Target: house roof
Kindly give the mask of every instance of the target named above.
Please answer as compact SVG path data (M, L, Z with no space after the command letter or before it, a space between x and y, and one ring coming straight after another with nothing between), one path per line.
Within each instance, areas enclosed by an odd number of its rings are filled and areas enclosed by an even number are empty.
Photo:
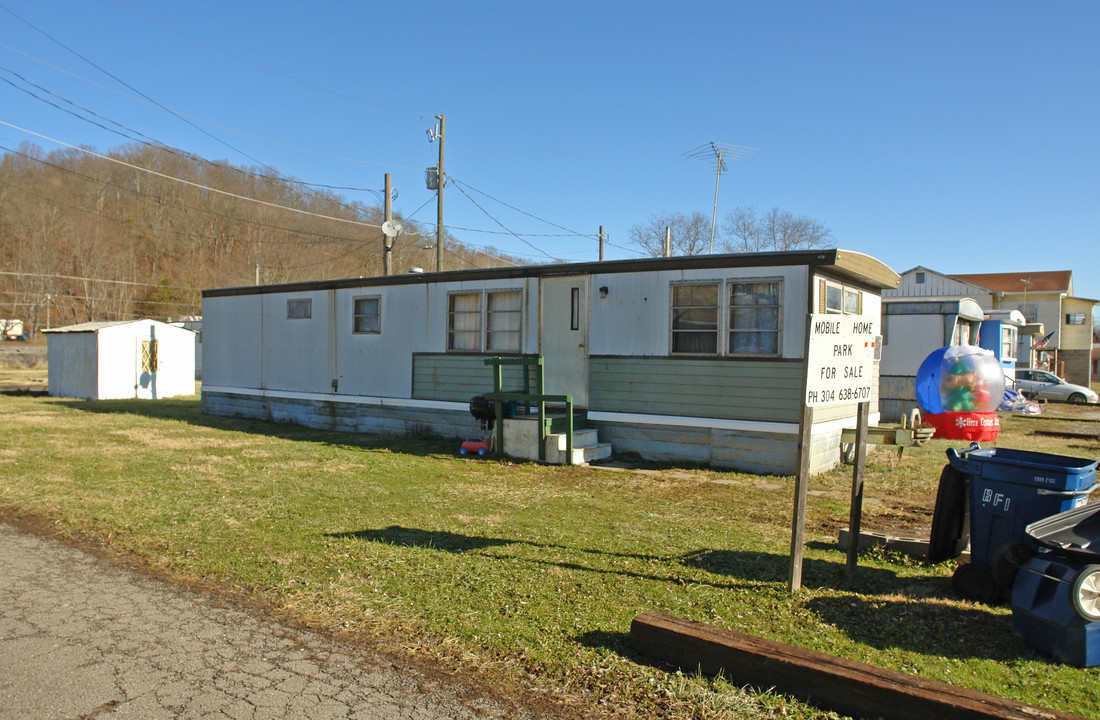
M273 293L296 292L390 285L400 285L508 278L617 273L708 268L787 266L807 265L821 272L880 290L897 287L900 278L893 269L875 258L859 252L836 249L810 250L685 256L568 264L555 264L408 274L365 278L355 278L229 288L207 289L202 292L203 298Z
M1072 270L1062 271L1030 271L1003 273L969 274L952 274L953 278L982 287L995 292L1019 293L1026 292L1070 292L1072 283Z

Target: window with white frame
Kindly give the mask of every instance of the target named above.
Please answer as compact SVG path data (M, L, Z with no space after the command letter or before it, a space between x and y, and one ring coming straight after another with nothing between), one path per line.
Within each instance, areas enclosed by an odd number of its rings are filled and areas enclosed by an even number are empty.
M674 284L672 288L671 313L671 345L672 353L681 354L716 354L718 350L718 336L720 312L720 285L716 283L691 283L689 284Z
M1017 335L1017 328L1012 326L1001 326L1001 360L1014 360L1016 357Z
M1070 325L1081 325L1085 324L1085 313L1068 313L1065 317L1065 324Z
M447 348L451 351L481 351L481 292L471 293L451 294L448 299L448 341Z
M779 351L782 282L778 280L738 281L730 284L729 353L735 355L778 355Z
M447 350L457 352L479 352L483 349L496 353L519 353L522 346L522 293L518 290L454 293L448 296L448 331Z
M724 282L675 283L671 287L671 354L746 356L751 355L779 355L780 344L782 295L782 280L774 278L735 280Z
M486 345L486 350L493 352L519 352L521 345L522 317L522 294L518 291L487 292Z
M819 283L819 307L818 312L828 314L862 314L862 293L857 289L821 279Z
M287 319L311 319L311 299L306 298L304 299L287 299Z
M380 309L381 299L377 296L361 297L353 299L353 332L357 334L375 334L380 333Z

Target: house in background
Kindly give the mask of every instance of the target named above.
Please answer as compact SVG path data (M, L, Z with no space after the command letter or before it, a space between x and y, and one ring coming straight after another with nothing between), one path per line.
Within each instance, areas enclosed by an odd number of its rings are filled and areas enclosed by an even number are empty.
M872 256L840 250L700 256L488 269L219 289L203 291L203 412L253 417L329 429L396 434L423 432L462 439L471 429L470 398L494 389L489 358L543 358L547 394L570 395L584 422L616 450L655 460L697 463L763 473L794 474L798 469L798 431L805 400L806 350L810 313L856 314L878 322L881 290L896 287L898 274ZM856 402L817 409L811 435L811 471L826 469L839 462L841 429L855 425ZM519 370L509 366L505 378L515 389ZM873 418L877 419L877 392L871 397Z
M91 400L136 398L153 399L195 394L194 332L154 320L134 320L110 322L93 322L44 330L47 338L48 390L51 396L83 398Z
M919 266L901 273L898 289L883 291L884 300L895 298L956 300L963 298L975 299L990 318L1015 310L1024 316L1025 323L1016 327L1018 340L1016 355L1016 366L1047 369L1074 383L1088 385L1092 378L1091 355L1093 314L1097 301L1073 296L1072 271L947 275Z
M962 274L954 276L957 280L984 288L990 293L992 304L988 310L1019 310L1024 316L1028 324L1041 323L1045 329L1045 335L1053 333L1045 344L1032 353L1032 343L1028 344L1027 352L1019 353L1020 366L1046 369L1073 383L1088 386L1092 379L1091 355L1093 315L1097 300L1074 297L1073 292L1072 270L1059 271L1027 271L1016 273Z

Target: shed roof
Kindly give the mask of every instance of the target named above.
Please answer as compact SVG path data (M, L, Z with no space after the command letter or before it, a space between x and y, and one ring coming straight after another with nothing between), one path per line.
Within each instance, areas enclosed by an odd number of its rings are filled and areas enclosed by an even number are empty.
M950 276L959 280L979 286L995 292L1059 292L1072 293L1072 270L1063 271L1031 271L1000 273L972 274L955 274Z
M140 320L100 321L89 322L55 328L44 329L42 333L97 333L104 329L133 324L144 324L153 323L183 330L187 329L148 319Z

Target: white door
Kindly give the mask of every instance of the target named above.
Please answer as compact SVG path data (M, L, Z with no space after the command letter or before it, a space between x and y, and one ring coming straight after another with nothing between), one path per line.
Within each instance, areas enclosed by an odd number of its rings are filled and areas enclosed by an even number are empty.
M571 394L575 407L587 407L588 375L587 325L588 311L588 276L544 277L540 285L540 324L539 351L544 359L544 374L547 394Z

